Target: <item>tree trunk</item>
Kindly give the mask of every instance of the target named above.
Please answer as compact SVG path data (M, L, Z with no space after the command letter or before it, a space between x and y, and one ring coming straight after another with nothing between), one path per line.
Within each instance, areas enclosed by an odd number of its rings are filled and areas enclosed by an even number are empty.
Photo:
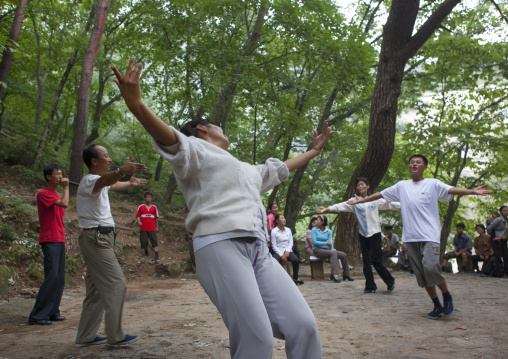
M308 196L313 190L312 186L303 190L300 190L300 185L308 166L308 163L296 170L288 188L285 208L284 215L286 219L286 226L291 228L294 232L299 213L304 203ZM317 130L320 134L325 120L329 118L331 114L331 110L339 90L336 86L332 91L324 108L321 118L317 127ZM311 149L313 145L309 145L307 151ZM299 108L300 115L303 108ZM302 100L302 107L305 100Z
M244 68L240 63L236 69L232 79L228 82L217 99L212 112L212 117L214 124L218 125L225 131L227 119L235 96L236 89L240 76L244 72ZM244 57L252 55L257 48L257 44L261 36L261 30L264 23L266 14L268 9L268 0L262 0L259 9L253 31L249 36L246 41L241 55Z
M387 170L390 163L394 148L395 129L397 110L397 102L401 92L404 70L409 59L413 57L460 1L461 0L445 0L441 4L413 36L414 28L419 10L420 0L393 0L387 21L385 25L374 92L372 99L370 114L368 144L363 157L353 174L343 198L345 201L355 193L355 181L358 176L369 178L371 189L374 190L380 182ZM345 227L341 235L337 237L336 243L338 248L354 248L354 244L346 242L352 240L358 241L353 235L357 228ZM359 260L358 253L347 253L351 260ZM338 226L345 226L345 222L339 221Z
M34 33L36 37L37 45L38 48L37 55L36 76L38 89L38 100L36 110L36 116L34 121L34 125L32 133L36 133L39 127L41 121L43 109L44 101L44 90L45 84L49 75L51 62L52 48L49 52L48 59L46 69L43 75L41 77L41 49L40 36L38 30L36 20L32 13L32 20L34 28ZM51 34L49 43L51 49L51 40L52 36Z
M93 117L91 133L90 134L85 141L85 146L89 145L99 137L99 128L102 110L102 101L104 96L104 92L106 84L108 78L104 78L102 69L99 69L99 89L96 98L96 103L94 115Z
M47 121L42 134L34 160L33 167L34 170L38 168L42 158L42 154L45 147L46 140L51 126L53 122L55 116L57 112L57 108L59 100L61 96L66 82L75 63L77 59L77 49L75 49L71 55L66 68L58 86L57 91L54 96L52 102Z
M163 164L164 160L162 156L160 156L157 164L155 173L154 177L154 181L159 181Z
M16 11L11 28L7 42L4 50L2 54L2 60L0 63L0 99L2 98L11 64L13 59L13 52L10 50L15 47L18 41L23 21L24 21L27 0L19 0L19 5Z
M452 221L455 214L459 206L460 202L461 196L457 196L457 198L452 199L449 203L446 213L443 218L443 224L441 229L440 242L440 254L441 258L444 253L445 253L447 241L452 228Z
M171 173L168 180L168 184L166 192L164 198L164 203L166 204L170 204L172 200L172 197L177 187L176 177L175 179L174 173Z
M272 190L268 199L267 205L271 204L272 203L277 203L276 199L280 186L281 185L276 185ZM289 137L287 142L282 160L283 162L287 160L289 156L292 145L293 139L293 137Z
M334 247L341 251L347 253L349 263L356 266L361 264L361 251L359 239L358 224L356 214L340 212L338 216ZM339 238L344 238L347 240L339 240Z
M83 174L83 168L82 153L85 143L88 126L88 116L90 92L90 88L93 72L95 62L105 25L110 6L111 0L101 0L98 6L94 25L91 35L84 57L83 65L80 84L75 122L75 131L71 147L71 156L70 179L79 183ZM75 195L77 190L73 185L71 189L73 195Z
M38 168L40 164L47 137L57 111L58 103L61 96L63 92L64 87L67 81L73 67L77 61L78 57L78 48L76 47L71 54L65 70L62 77L60 81L56 92L53 97L51 107L48 115L48 119L44 128L38 147L34 160L33 167L34 170ZM84 31L84 37L88 34L90 28L94 17L96 12L97 4L99 0L95 0L86 23Z

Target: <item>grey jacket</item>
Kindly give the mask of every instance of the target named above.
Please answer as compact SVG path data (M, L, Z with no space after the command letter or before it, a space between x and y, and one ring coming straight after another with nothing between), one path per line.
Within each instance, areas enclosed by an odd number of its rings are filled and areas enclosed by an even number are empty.
M493 239L494 235L494 232L496 237L501 237L504 233L506 229L506 223L503 217L501 216L497 218L488 226L487 231L492 237Z

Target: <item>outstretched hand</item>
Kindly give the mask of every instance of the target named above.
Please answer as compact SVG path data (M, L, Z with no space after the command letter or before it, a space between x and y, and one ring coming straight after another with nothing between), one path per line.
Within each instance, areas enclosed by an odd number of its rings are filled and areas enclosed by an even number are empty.
M323 207L319 207L316 211L316 212L322 214L320 213L324 213L327 212L327 208Z
M474 194L479 195L485 196L493 192L493 190L486 190L483 188L487 187L487 184L480 186L474 189L473 192Z
M146 166L144 164L132 162L133 156L131 155L127 161L120 167L121 174L125 175L130 174L128 175L133 175L144 172L146 170Z
M284 161L290 172L304 165L309 162L312 158L320 154L324 146L328 139L329 135L335 132L328 129L328 122L324 120L322 132L319 136L315 128L313 131L314 135L312 143L312 148L308 151L304 153L290 159Z
M323 124L322 131L322 133L318 135L318 133L316 129L313 130L314 134L312 144L312 148L317 151L321 152L328 139L329 135L334 133L337 131L331 131L328 127L328 122L325 120Z
M353 205L359 203L362 198L355 194L355 199L354 199L349 200L345 203L349 205Z
M142 101L140 87L140 78L142 67L140 63L134 66L135 58L131 57L124 76L122 75L118 69L114 66L110 66L117 78L112 80L117 84L121 94L125 101L128 107L136 105Z
M131 186L134 187L138 187L143 186L147 184L147 180L145 179L136 178L133 174L131 177L129 181Z

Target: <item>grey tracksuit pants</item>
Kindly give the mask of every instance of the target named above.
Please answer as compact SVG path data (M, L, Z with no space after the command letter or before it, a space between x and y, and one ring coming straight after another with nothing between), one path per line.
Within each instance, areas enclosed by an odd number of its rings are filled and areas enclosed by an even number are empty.
M219 241L203 247L196 252L197 277L200 283L221 314L224 322L229 331L230 349L231 358L239 359L260 359L271 358L273 350L273 337L286 340L286 353L288 358L317 359L322 358L319 334L314 315L299 290L290 277L279 264L269 253L265 242L257 247L255 238L240 238ZM255 266L253 266L257 248L260 250Z

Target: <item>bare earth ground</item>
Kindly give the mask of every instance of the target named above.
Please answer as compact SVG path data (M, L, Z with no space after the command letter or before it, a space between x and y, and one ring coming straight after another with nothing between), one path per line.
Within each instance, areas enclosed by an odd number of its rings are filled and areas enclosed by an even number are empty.
M219 314L193 275L189 273L188 246L183 225L184 215L161 213L160 229L158 237L162 263L177 271L161 277L155 276L155 262L143 260L139 245L139 229L134 222L137 206L143 201L121 194L112 200L112 210L119 233L116 245L116 252L127 279L128 287L123 319L126 333L140 336L139 342L123 348L110 348L104 345L75 349L74 342L84 296L84 268L77 266L76 272L69 278L73 287L65 289L60 309L67 320L45 327L27 325L27 319L36 299L21 295L23 288L38 288L41 282L34 278L27 266L28 260L22 257L12 264L18 267L15 283L0 298L0 358L177 358L229 358L228 333ZM451 317L432 321L425 316L433 307L424 290L417 286L415 278L404 272L394 272L397 287L392 294L386 293L386 286L377 278L379 291L374 294L363 294L364 282L361 268L352 271L356 282L335 284L329 281L312 281L308 264L301 266L301 277L306 283L299 288L313 310L319 327L324 358L508 358L508 327L505 323L508 317L508 279L481 278L471 274L445 274L457 308ZM45 185L40 183L19 183L15 170L2 166L5 175L0 180L0 186L34 204L36 191ZM72 198L64 219L70 254L80 253L77 239L79 232L75 207L75 198ZM284 341L274 340L273 358L285 358ZM11 248L2 248L0 252L0 265L5 263L5 253ZM325 273L330 273L329 264L325 264ZM105 334L102 327L98 335Z
M364 281L360 271L354 270L355 282L335 284L329 281L312 281L308 264L301 269L305 284L299 288L311 307L318 322L324 358L504 358L508 357L508 328L506 324L508 301L508 279L481 278L471 274L446 274L447 281L454 299L456 311L450 317L432 321L425 316L433 307L424 290L418 287L414 278L403 272L394 272L397 287L392 294L385 293L386 287L377 277L378 291L374 294L363 294ZM74 289L65 289L61 310L68 320L45 327L27 325L27 318L35 299L16 297L0 301L0 358L229 358L228 334L219 314L202 289L197 280L188 275L187 278L165 279L156 278L142 279L128 277L128 287L124 313L124 327L128 333L140 336L140 342L121 348L110 348L105 345L75 349L74 343L84 292L82 283ZM284 341L274 340L273 358L285 358ZM325 263L325 273L330 268Z

